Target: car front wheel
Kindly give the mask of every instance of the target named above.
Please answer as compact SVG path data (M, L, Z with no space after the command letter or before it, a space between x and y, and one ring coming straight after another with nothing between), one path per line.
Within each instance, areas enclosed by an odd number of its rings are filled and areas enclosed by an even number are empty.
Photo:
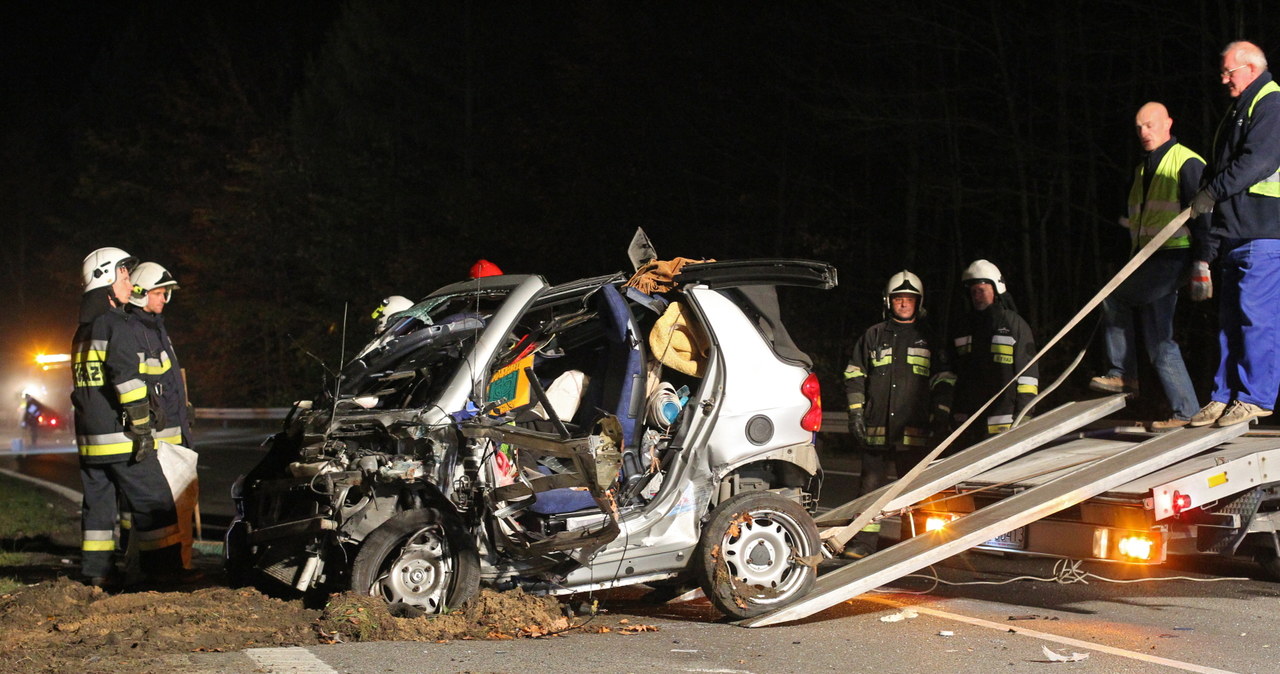
M426 508L399 513L373 531L364 541L353 562L351 587L358 592L382 597L392 604L403 604L416 607L427 613L439 613L451 608L456 608L476 594L479 582L479 559L474 544L470 543L461 527L453 524L437 509Z

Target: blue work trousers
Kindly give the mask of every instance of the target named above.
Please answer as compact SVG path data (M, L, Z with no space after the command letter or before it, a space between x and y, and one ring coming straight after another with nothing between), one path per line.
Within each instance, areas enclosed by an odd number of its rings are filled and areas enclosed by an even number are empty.
M1175 418L1187 420L1199 410L1192 383L1178 344L1173 337L1173 324L1179 289L1187 277L1190 261L1190 249L1159 250L1103 301L1104 339L1109 367L1108 376L1137 379L1137 348L1134 323L1135 310L1141 323L1147 354L1159 378Z
M1280 384L1280 368L1275 360L1280 356L1280 274L1280 239L1254 239L1225 243L1237 245L1221 256L1219 293L1219 328L1220 364L1215 377L1215 388L1211 399L1224 403L1236 400L1256 405L1267 410L1273 410Z

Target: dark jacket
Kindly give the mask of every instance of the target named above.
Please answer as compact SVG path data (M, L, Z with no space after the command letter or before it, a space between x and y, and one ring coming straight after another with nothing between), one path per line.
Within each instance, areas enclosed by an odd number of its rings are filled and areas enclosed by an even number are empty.
M1206 260L1211 260L1222 247L1224 241L1263 238L1280 238L1280 198L1251 194L1248 189L1280 168L1280 92L1270 94L1259 100L1250 113L1250 108L1262 87L1273 81L1271 72L1264 72L1240 94L1220 124L1216 133L1205 187L1216 200L1210 232L1211 241Z
M957 379L954 406L956 414L971 415L1019 372L1037 352L1034 338L1028 325L1017 313L1004 307L998 302L981 311L968 311L962 317L953 341ZM1007 429L1015 416L1039 393L1038 362L1006 389L984 413L984 419L975 422L974 429L985 425L986 434L994 434Z
M75 428L81 461L90 465L126 461L131 457L134 442L126 434L123 406L147 398L153 378L140 370L140 355L146 352L139 339L136 321L122 308L112 306L109 297L111 287L96 289L85 294L82 300L81 321L74 335L71 352L73 385L71 400L75 414Z
M936 408L949 412L955 376L951 370L950 354L944 340L935 338L921 322L905 323L888 320L870 327L855 344L844 374L844 382L850 410L862 410L867 429L866 444L871 447L928 445L930 436L930 414Z
M190 422L188 418L187 395L175 351L164 324L163 316L147 312L135 306L130 306L129 310L139 331L139 338L146 353L151 354L151 359L146 368L156 379L151 392L151 403L159 421L156 430L156 439L190 447Z

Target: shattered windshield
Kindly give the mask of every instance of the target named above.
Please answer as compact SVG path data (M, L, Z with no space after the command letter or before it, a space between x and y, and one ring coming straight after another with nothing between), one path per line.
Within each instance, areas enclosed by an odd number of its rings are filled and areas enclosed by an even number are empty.
M491 317L508 297L504 288L429 297L410 308L391 317L386 330L369 343L343 370L340 395L367 409L404 409L429 404L450 380L475 344Z

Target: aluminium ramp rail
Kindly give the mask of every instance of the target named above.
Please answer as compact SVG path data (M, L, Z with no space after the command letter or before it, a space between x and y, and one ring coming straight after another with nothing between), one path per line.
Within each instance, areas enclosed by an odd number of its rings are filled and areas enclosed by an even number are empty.
M1124 393L1089 400L1069 402L996 436L987 439L949 457L934 462L897 496L886 504L881 512L892 512L909 506L931 495L960 483L989 469L1018 457L1124 407L1127 398ZM832 509L816 518L819 527L843 525L874 503L891 485L886 486Z
M801 619L1016 529L1175 462L1188 458L1246 432L1248 423L1224 427L1184 428L1135 445L1046 483L1014 495L955 520L943 528L901 542L820 577L807 595L785 607L736 623L748 627L758 627Z

